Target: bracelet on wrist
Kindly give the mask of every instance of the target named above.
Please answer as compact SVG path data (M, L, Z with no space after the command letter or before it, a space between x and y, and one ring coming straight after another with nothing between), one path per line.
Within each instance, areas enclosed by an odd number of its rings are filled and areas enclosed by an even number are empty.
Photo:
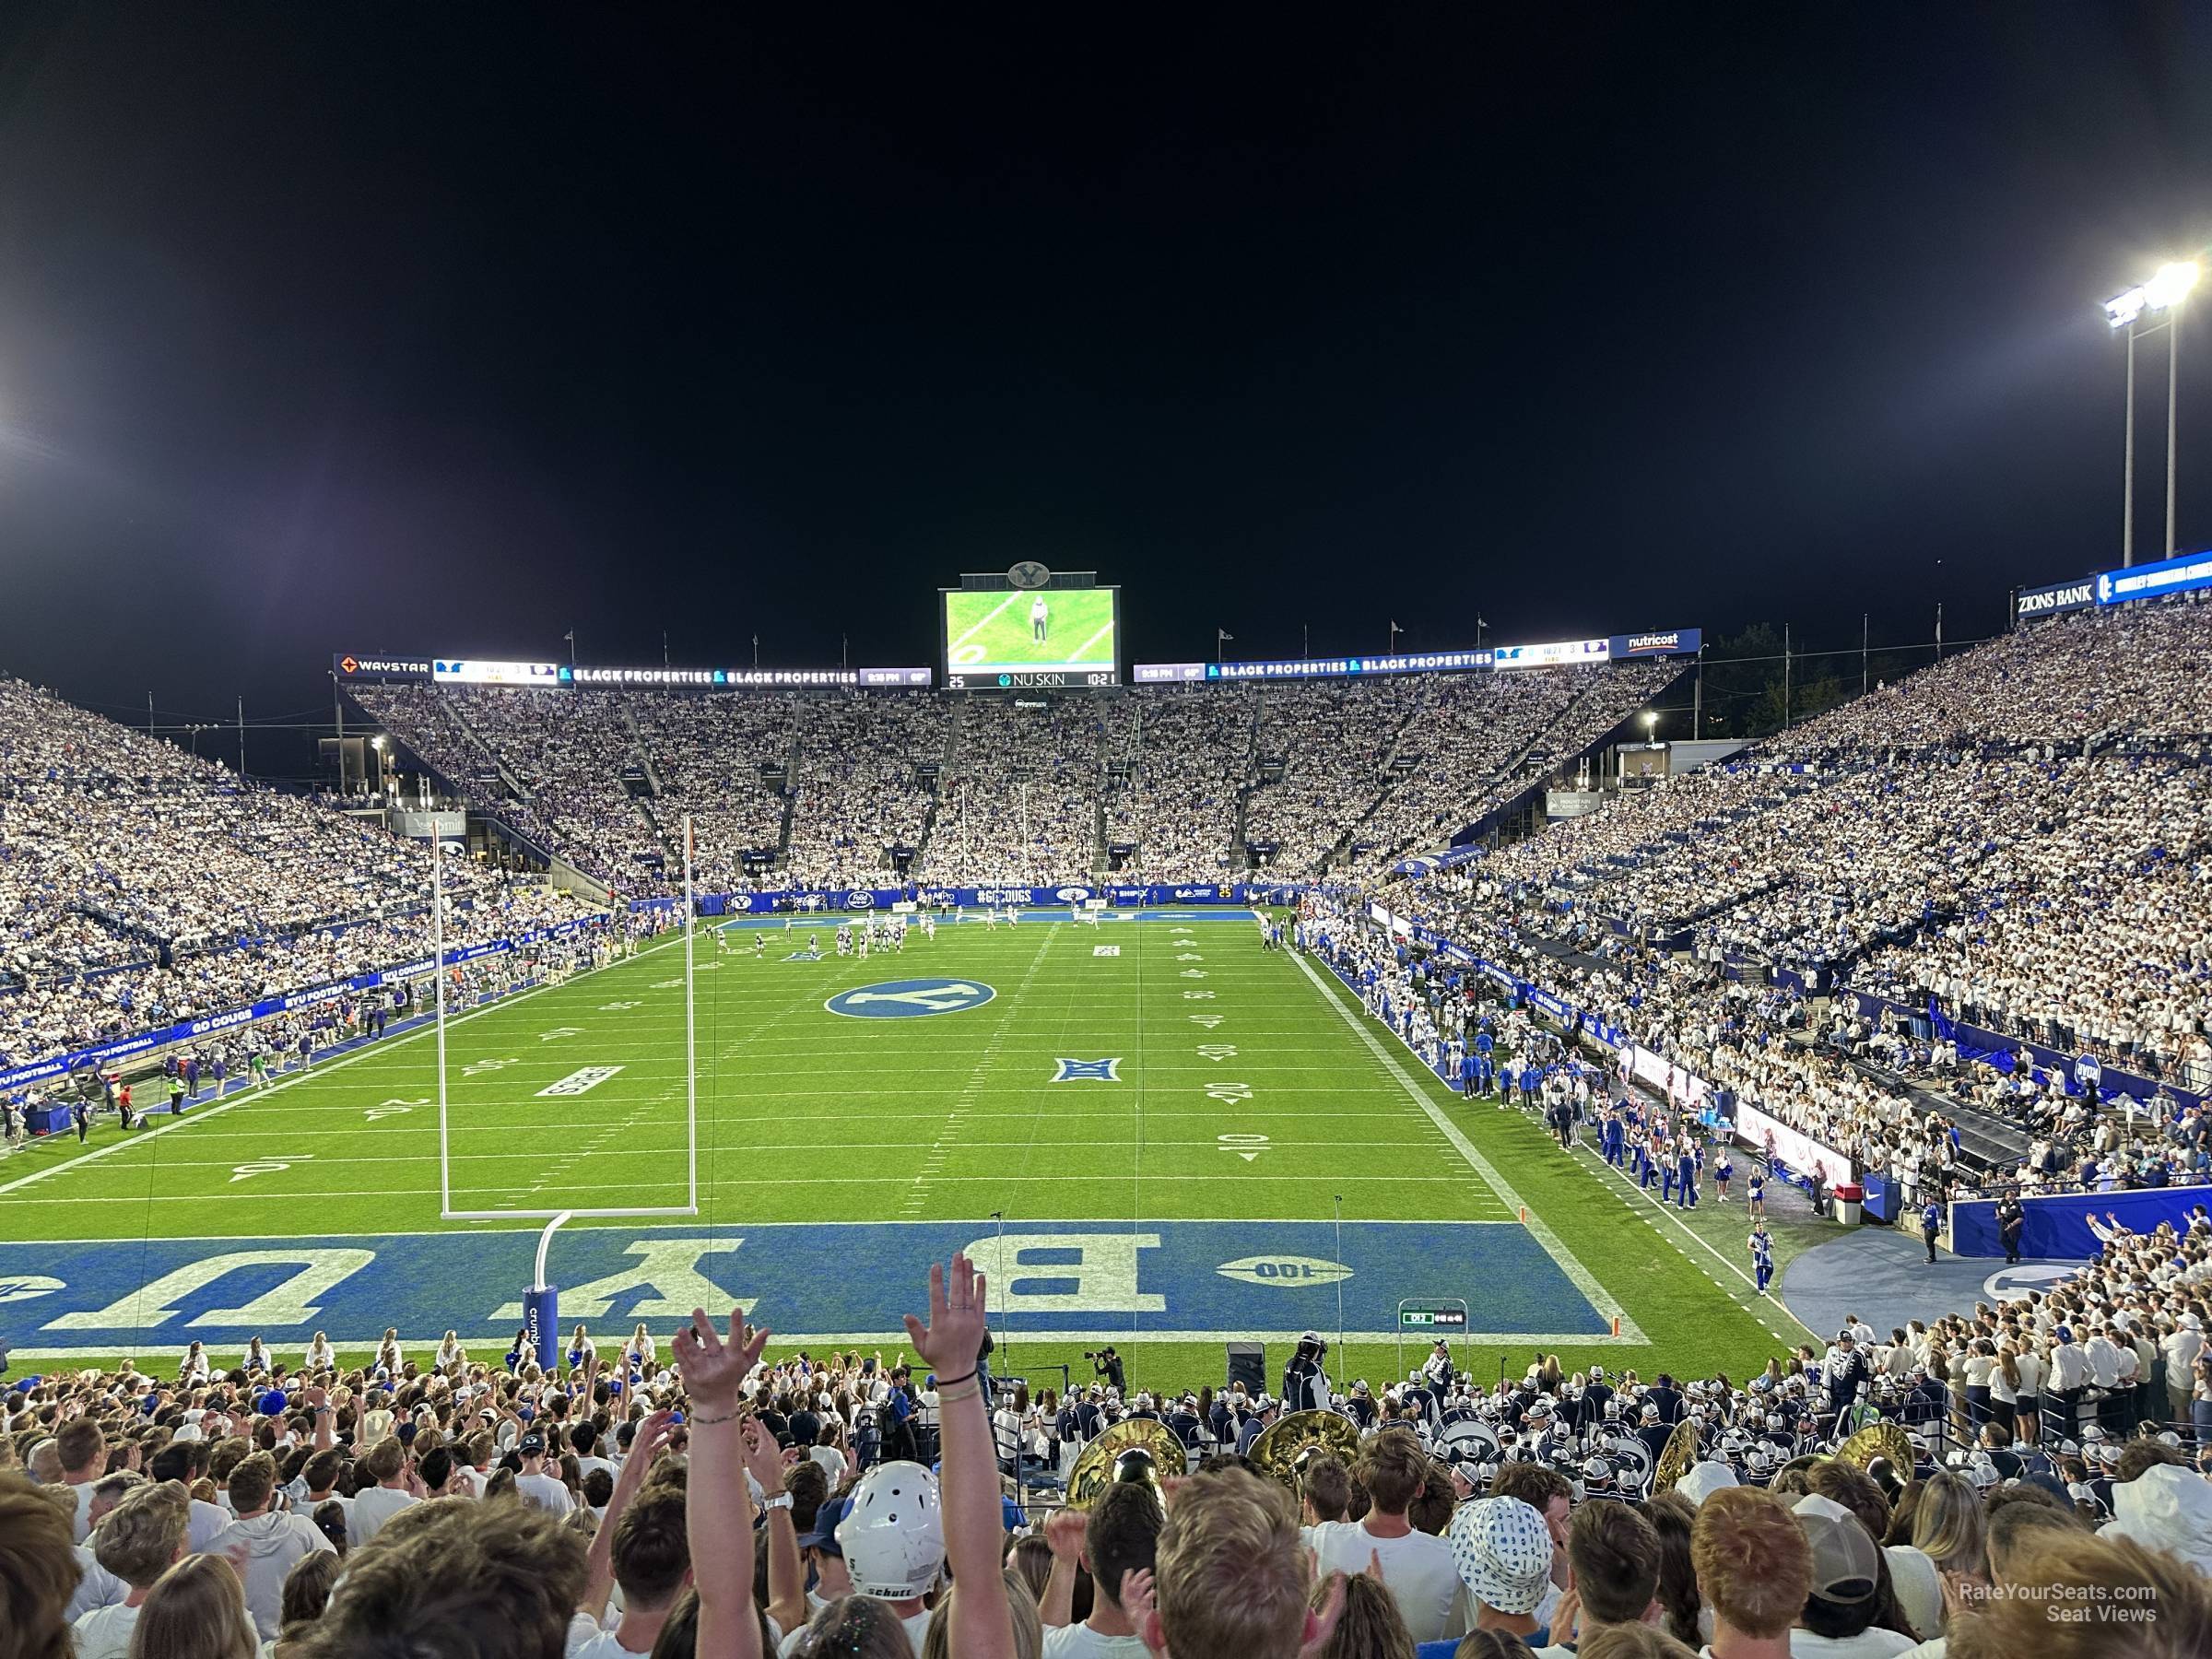
M977 1369L971 1369L970 1372L957 1377L940 1379L937 1383L937 1390L941 1398L946 1388L955 1386L970 1381L978 1375Z
M967 1389L965 1393L948 1394L940 1390L937 1397L940 1406L963 1402L969 1399L981 1397L982 1391L979 1384Z
M715 1417L690 1416L687 1419L688 1424L692 1427L712 1426L731 1422L742 1414L734 1408L731 1412Z

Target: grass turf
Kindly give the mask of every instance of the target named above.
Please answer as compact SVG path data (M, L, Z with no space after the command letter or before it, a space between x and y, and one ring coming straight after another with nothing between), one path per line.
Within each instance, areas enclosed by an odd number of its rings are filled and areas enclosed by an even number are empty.
M1242 1220L1360 1220L1518 1224L1500 1184L1528 1208L1538 1241L1583 1266L1645 1341L1544 1344L1566 1363L1742 1374L1805 1335L1777 1304L1750 1299L1737 1223L1716 1215L1661 1216L1615 1176L1555 1146L1532 1119L1458 1098L1417 1065L1332 976L1290 953L1262 952L1248 923L1159 919L1096 928L1034 919L994 932L970 922L890 958L784 960L816 928L732 934L733 952L698 939L699 1172L701 1224L966 1222L988 1233L990 1214L1112 1225ZM103 1127L86 1149L66 1136L0 1164L0 1208L9 1241L216 1239L503 1230L535 1222L441 1219L433 1035L398 1037L153 1135ZM453 1202L488 1211L681 1204L687 1147L681 951L665 947L563 985L493 1005L447 1028ZM823 1006L841 990L924 975L992 984L992 1002L935 1018L852 1019ZM1135 1385L1219 1381L1224 1362L1218 1339L1147 1340L1140 1325L1100 1320L1097 1336L1122 1348ZM1090 1374L1079 1344L1017 1334L1003 1372ZM850 1263L919 1307L925 1263L889 1255ZM1510 1340L1454 1348L1478 1377L1527 1363L1533 1347ZM1354 1336L1338 1375L1388 1376L1397 1345ZM1118 1081L1053 1083L1057 1060L1116 1056ZM622 1068L583 1094L547 1098L538 1091L590 1065ZM37 1350L36 1301L10 1310L13 1340ZM1475 1330L1507 1287L1466 1284ZM1241 1158L1223 1135L1265 1135L1264 1153ZM190 1331L148 1335L148 1347L180 1346ZM1406 1231L1408 1259L1422 1250L1418 1226ZM896 1351L895 1324L874 1346Z
M1112 593L1106 590L1047 590L1042 594L1048 607L1048 639L1036 641L1030 618L1034 593L990 594L955 594L948 595L947 643L949 663L954 668L1016 669L1028 665L1069 664L1102 667L1112 666L1117 658Z

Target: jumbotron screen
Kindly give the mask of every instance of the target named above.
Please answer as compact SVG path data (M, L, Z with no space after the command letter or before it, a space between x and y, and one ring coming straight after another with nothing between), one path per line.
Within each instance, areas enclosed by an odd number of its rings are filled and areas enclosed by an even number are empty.
M1101 687L1118 684L1118 588L1066 588L1028 590L943 590L947 685L954 689Z

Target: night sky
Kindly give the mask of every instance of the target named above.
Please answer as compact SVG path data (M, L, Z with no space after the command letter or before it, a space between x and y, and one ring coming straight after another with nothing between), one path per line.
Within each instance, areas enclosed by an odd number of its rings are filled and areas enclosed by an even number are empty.
M1182 8L1032 8L956 28L926 8L759 7L749 27L661 8L315 4L10 6L0 19L0 666L108 710L266 718L326 709L335 649L559 658L571 626L591 661L716 663L805 665L935 661L936 586L1029 557L1124 585L1126 659L1198 659L1226 626L1244 655L1351 650L1472 644L1477 610L1500 640L1783 620L1816 638L1926 639L1939 596L1954 639L1999 626L2007 588L2118 563L2123 377L2099 301L2212 237L2212 6L2144 6ZM2181 543L2212 541L2212 317L2183 341ZM2145 354L2139 547L2162 538L2163 344Z

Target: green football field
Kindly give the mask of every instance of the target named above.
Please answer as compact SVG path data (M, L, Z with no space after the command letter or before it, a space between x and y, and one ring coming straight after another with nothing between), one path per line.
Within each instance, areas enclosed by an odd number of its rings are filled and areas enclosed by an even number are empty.
M947 662L952 667L973 670L1023 669L1051 665L1112 666L1117 657L1114 623L1114 594L1110 590L1054 590L1036 592L979 593L955 592L945 594ZM1037 639L1031 606L1039 597L1045 602L1044 640Z
M1338 1374L1380 1380L1426 1354L1419 1311L1465 1309L1454 1352L1480 1376L1556 1351L1565 1362L1743 1373L1805 1335L1776 1302L1752 1300L1726 1217L1660 1214L1584 1155L1564 1153L1523 1114L1456 1099L1313 961L1261 947L1248 915L1190 911L985 927L973 918L864 960L832 953L833 923L696 938L697 1214L575 1219L554 1238L547 1265L565 1327L584 1318L603 1341L642 1319L664 1335L694 1303L742 1304L800 1347L898 1350L898 1312L920 1307L927 1259L966 1247L992 1270L1000 1371L1046 1382L1091 1374L1083 1351L1113 1342L1136 1385L1219 1382L1226 1341L1261 1341L1272 1386L1299 1331L1318 1329L1343 1350ZM199 1339L219 1359L259 1333L283 1356L317 1330L359 1354L390 1324L417 1345L454 1327L480 1352L505 1351L545 1214L565 1208L682 1208L690 1177L682 945L671 942L605 970L456 1017L446 1028L447 1157L441 1162L435 1032L418 1029L128 1135L104 1118L86 1147L62 1136L0 1161L0 1331L25 1361L154 1360ZM793 959L818 935L824 959Z

